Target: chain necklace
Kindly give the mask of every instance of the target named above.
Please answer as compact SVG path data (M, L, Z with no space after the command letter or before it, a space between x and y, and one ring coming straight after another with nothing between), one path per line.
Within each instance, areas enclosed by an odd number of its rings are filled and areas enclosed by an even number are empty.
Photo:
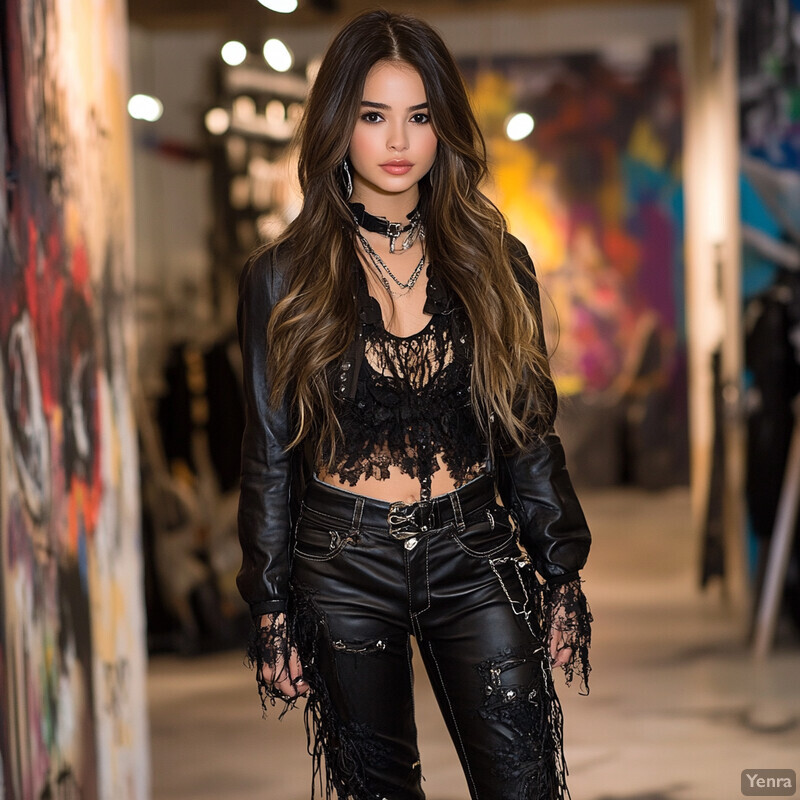
M357 228L356 235L362 247L376 271L382 283L389 294L396 297L403 296L412 290L420 275L425 262L424 245L422 256L407 282L403 282L398 279L383 260ZM395 284L404 291L399 292L394 291L386 276L387 274ZM420 238L424 240L424 233L420 233Z
M417 237L422 235L423 231L419 207L415 207L406 217L410 221L406 224L399 222L392 222L384 217L380 217L370 214L362 203L349 203L350 210L357 225L370 232L377 233L389 239L389 248L390 254L395 254L396 241L403 232L407 234L401 246L402 251L408 250L414 243Z

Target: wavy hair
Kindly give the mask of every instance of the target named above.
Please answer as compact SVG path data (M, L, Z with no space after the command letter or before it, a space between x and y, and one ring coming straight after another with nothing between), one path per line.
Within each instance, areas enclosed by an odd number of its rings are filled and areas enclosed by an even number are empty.
M477 422L488 436L493 419L501 438L511 446L521 446L550 427L556 408L544 342L535 276L520 254L512 254L504 217L479 189L487 175L486 144L476 122L461 74L443 40L428 24L414 17L379 10L361 14L344 27L333 40L321 64L298 131L300 185L304 196L303 208L274 246L286 248L291 267L287 293L276 305L268 323L268 370L272 378L270 402L276 406L287 400L295 411L293 447L315 433L318 464L326 441L329 446L328 468L332 468L340 432L328 371L340 359L355 336L358 321L352 265L357 256L353 221L341 188L341 168L360 109L364 84L370 70L378 61L410 64L421 76L438 145L435 163L419 186L428 258L464 305L473 330L474 354L471 391ZM522 286L514 273L523 272Z

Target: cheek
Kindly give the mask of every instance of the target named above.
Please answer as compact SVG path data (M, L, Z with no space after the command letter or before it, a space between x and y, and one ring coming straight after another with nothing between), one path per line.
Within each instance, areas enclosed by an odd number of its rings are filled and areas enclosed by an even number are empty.
M435 160L438 148L438 140L431 127L426 128L424 137L420 140L420 150L431 167Z
M352 136L349 149L351 160L358 161L367 156L372 148L371 138L369 135L369 131L365 131L362 127L357 127Z

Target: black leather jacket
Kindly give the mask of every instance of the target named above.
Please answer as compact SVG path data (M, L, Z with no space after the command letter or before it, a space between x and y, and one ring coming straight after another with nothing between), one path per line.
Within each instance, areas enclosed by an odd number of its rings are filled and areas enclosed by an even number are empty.
M243 358L246 424L242 445L242 471L238 522L243 561L236 583L253 616L285 610L288 593L292 536L304 488L313 468L303 447L286 452L285 447L292 437L291 413L287 404L276 410L268 404L270 378L266 370L266 326L272 309L285 291L290 266L284 252L274 248L251 260L243 271L239 284L238 329ZM541 576L551 585L573 580L585 563L592 537L567 472L562 444L551 426L549 433L514 453L490 452L500 497L517 520L521 541ZM522 243L508 236L517 269L518 280L540 314L538 288L533 278L533 265ZM350 378L357 376L363 354L363 339L357 336L343 358L334 390L346 395L355 390ZM446 309L454 299L444 286L431 280L425 310L428 314ZM361 292L355 296L362 322L375 308Z

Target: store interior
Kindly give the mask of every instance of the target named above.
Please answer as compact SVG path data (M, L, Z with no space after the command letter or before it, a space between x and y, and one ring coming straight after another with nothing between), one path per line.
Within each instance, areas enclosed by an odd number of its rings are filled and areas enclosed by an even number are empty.
M263 715L254 677L243 656L251 619L234 583L241 561L237 530L240 443L245 419L235 313L239 275L251 251L279 236L301 207L292 139L324 48L343 22L374 3L341 0L7 0L0 21L0 349L0 799L306 800L313 784L301 710ZM556 679L564 711L569 784L574 800L728 800L743 794L743 770L800 769L800 535L800 427L793 425L800 382L800 10L794 0L485 0L383 3L424 17L440 31L460 64L485 138L493 177L485 188L536 263L559 405L558 429L594 540L583 578L595 620L589 695ZM421 664L416 664L417 717L427 800L466 800L468 790Z

